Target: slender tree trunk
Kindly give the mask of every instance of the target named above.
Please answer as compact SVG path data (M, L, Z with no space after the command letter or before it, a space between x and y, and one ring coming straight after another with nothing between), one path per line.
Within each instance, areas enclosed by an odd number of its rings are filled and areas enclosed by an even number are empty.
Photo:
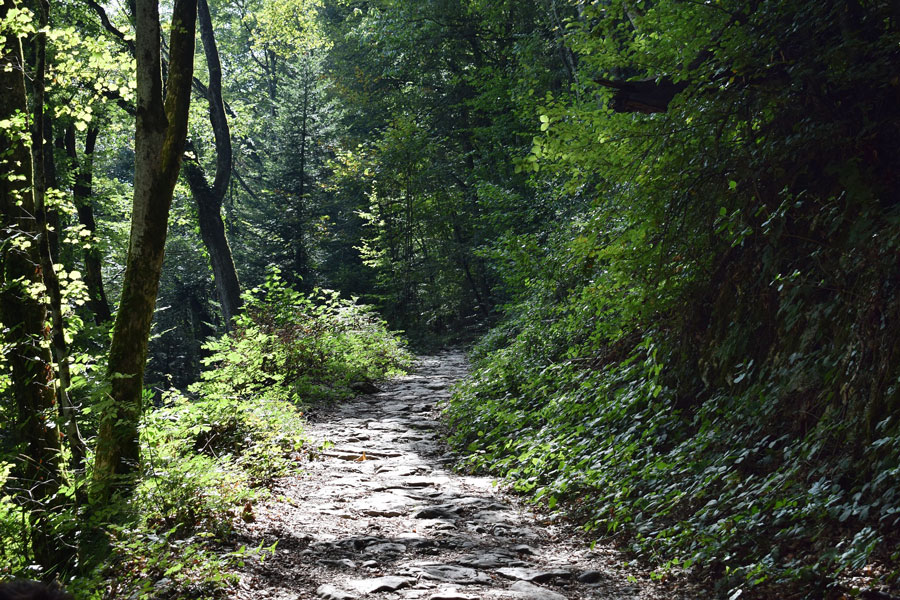
M13 32L3 31L0 49L0 120L13 123L0 128L0 231L2 258L0 265L0 313L6 356L12 370L13 392L16 402L18 439L23 447L19 496L30 511L31 542L36 561L49 569L57 562L56 546L45 517L49 501L58 491L60 479L60 443L54 417L56 398L52 360L48 344L49 330L46 326L46 307L39 294L42 283L41 237L32 188L32 158L25 142L27 138L25 127L18 119L27 112L23 55L20 41ZM0 21L5 20L9 11L16 6L14 0L3 0L0 4Z
M216 152L216 174L211 187L199 164L191 162L182 166L196 203L201 236L209 254L215 283L227 330L231 328L232 319L240 310L242 303L240 295L240 284L221 214L223 201L230 182L233 156L229 129L222 94L222 72L207 0L198 0L198 24L207 62L209 74L208 98L210 121L214 132Z
M308 123L309 99L310 92L309 79L309 57L305 66L303 96L301 120L301 136L300 143L298 195L295 211L297 221L294 236L294 261L296 276L299 280L306 272L306 255L303 234L306 194L306 178Z
M206 339L216 334L215 329L212 324L213 318L207 310L206 304L202 302L200 297L192 291L188 293L190 310L194 323L194 334L197 339ZM201 360L209 356L209 351L201 347L199 351L199 357Z
M216 172L212 188L216 197L221 203L229 186L233 159L230 131L225 110L222 88L222 70L210 13L207 0L198 0L198 22L200 33L208 68L209 76L208 97L210 121L213 129L216 147Z
M39 237L39 248L43 281L50 301L49 305L52 318L51 341L52 354L57 364L57 397L63 429L67 435L72 455L72 467L79 471L84 465L85 445L78 428L75 409L68 396L71 379L68 358L68 345L65 338L65 325L62 306L62 291L55 270L49 223L51 211L46 207L46 195L48 187L47 168L52 159L52 151L46 152L44 129L46 124L44 111L45 93L46 34L39 31L35 36L34 47L35 68L32 79L32 117L33 194ZM40 29L46 28L49 20L49 1L38 0L37 5Z
M552 21L555 26L553 29L558 39L558 49L569 76L570 81L575 81L577 77L577 72L576 57L567 44L565 38L565 21L560 17L557 5L557 0L549 0L549 10Z
M122 293L113 331L108 368L112 392L101 417L93 474L92 495L95 502L103 502L109 498L115 484L121 483L123 493L130 493L140 457L138 433L138 424L142 409L143 373L146 361L148 341L162 267L169 211L185 144L193 68L194 38L197 0L175 0L172 15L169 70L164 101L161 70L159 9L157 0L137 0L135 17L136 29L137 95L135 146L135 174L131 233Z
M277 54L264 47L265 72L266 71L268 90L270 102L271 115L276 118L278 109L277 104L278 79L277 70Z
M90 126L86 132L84 158L82 162L78 161L74 126L69 126L66 131L65 140L66 152L72 162L75 173L75 180L73 188L73 197L80 223L91 235L92 240L96 232L96 224L92 202L92 185L93 155L99 131L98 127ZM112 321L112 315L105 291L102 276L102 255L96 245L92 243L89 247L85 248L83 256L85 268L84 280L89 298L88 305L94 315L95 324L99 325Z
M56 165L54 155L53 132L53 117L45 112L42 127L44 164L43 166L47 188L59 189ZM59 243L59 234L61 223L58 210L47 210L48 235L52 259L54 263L58 263L60 251Z

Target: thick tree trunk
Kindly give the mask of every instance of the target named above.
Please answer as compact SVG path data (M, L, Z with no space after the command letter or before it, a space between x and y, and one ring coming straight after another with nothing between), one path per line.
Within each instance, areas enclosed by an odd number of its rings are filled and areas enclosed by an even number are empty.
M57 492L60 479L60 440L54 421L56 398L52 360L48 344L49 330L46 326L46 307L39 295L42 283L41 238L32 189L32 157L23 139L25 131L16 124L19 116L27 113L22 47L19 40L12 32L3 31L3 42L0 48L0 120L13 122L0 130L0 169L4 175L0 180L0 247L3 251L0 266L0 317L2 321L6 356L12 371L13 389L17 410L17 435L23 448L20 470L21 491L19 495L31 513L32 545L36 561L48 568L54 566L57 560L56 546L45 519L47 503ZM14 0L1 0L0 21L16 6Z
M74 126L69 126L66 131L65 142L66 151L73 165L75 176L73 195L79 222L91 235L92 239L96 232L96 225L92 202L92 189L93 155L99 131L98 127L92 126L88 128L85 140L84 158L82 162L78 161ZM85 268L84 279L89 298L88 305L94 315L95 324L99 325L112 321L112 315L105 291L102 275L102 256L97 246L92 243L89 247L84 249L83 257Z
M198 0L198 23L209 72L209 84L207 91L210 120L214 133L216 152L216 174L211 187L198 163L185 163L183 169L196 203L201 236L210 258L215 283L227 330L231 328L232 319L241 309L240 285L221 214L222 203L230 182L233 155L229 129L222 94L222 73L207 0Z
M146 361L148 341L162 266L169 211L185 145L191 86L197 0L175 0L172 16L169 71L164 102L161 72L159 8L156 0L137 0L136 8L137 103L135 145L135 173L131 235L121 298L113 330L108 369L111 380L111 396L101 418L95 459L92 495L95 502L102 502L109 498L115 484L121 483L123 493L130 493L139 460L138 422L142 411L143 373Z

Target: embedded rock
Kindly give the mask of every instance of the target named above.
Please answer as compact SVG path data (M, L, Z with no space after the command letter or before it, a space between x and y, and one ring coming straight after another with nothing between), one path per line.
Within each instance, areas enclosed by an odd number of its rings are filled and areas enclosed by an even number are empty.
M546 571L533 568L510 567L506 568L500 568L496 570L497 573L510 579L515 579L530 582L536 582L540 583L549 581L558 578L566 578L571 577L571 572L562 570L558 570Z
M329 584L323 584L317 588L316 593L317 596L326 600L355 600L358 596Z
M439 564L437 565L427 565L420 568L424 578L440 581L461 584L469 584L484 583L491 580L488 576L475 570L475 569L452 564Z
M566 596L561 594L533 584L525 581L519 581L512 585L509 589L516 593L516 597L525 600L567 600Z
M348 583L366 595L379 592L392 592L411 585L415 582L407 577L390 576L358 580L352 580Z

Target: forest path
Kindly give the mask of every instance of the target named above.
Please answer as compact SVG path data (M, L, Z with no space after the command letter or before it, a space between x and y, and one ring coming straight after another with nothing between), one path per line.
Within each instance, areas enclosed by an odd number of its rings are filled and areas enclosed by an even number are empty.
M242 526L239 533L248 547L278 542L275 553L263 561L247 560L234 598L290 600L306 599L349 600L355 598L445 600L506 599L530 600L676 598L674 591L623 565L624 558L608 547L589 550L583 537L572 527L550 522L503 495L486 478L458 475L449 470L451 458L437 428L439 404L448 398L450 385L465 374L466 364L460 353L419 358L415 373L383 384L384 391L356 398L319 415L307 428L314 448L323 448L302 464L300 474L279 481L272 500L254 508L254 521Z

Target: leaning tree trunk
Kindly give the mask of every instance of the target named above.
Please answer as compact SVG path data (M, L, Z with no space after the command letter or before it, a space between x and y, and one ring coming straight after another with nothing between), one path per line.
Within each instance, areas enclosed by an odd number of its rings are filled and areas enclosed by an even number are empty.
M55 544L45 518L47 503L57 492L60 480L60 442L54 414L56 398L52 360L49 348L49 330L46 326L47 311L40 291L43 284L40 252L42 241L36 214L32 185L32 157L25 141L27 137L21 117L27 113L26 94L21 43L13 32L0 30L0 119L4 124L0 131L0 246L3 255L0 264L0 313L6 357L12 370L13 389L17 410L17 438L23 447L20 470L21 497L31 512L31 543L37 562L50 569L57 561ZM12 0L2 0L0 7L0 23L17 4Z
M222 199L215 195L214 189L210 187L200 166L194 163L186 162L183 167L184 173L197 205L198 221L202 239L210 257L213 275L226 326L230 330L233 317L238 313L241 307L240 286L231 251L225 232L224 222L221 216Z
M196 202L201 236L209 254L215 283L227 330L231 327L232 319L241 309L240 285L221 215L222 203L230 181L233 155L229 129L222 94L222 72L207 0L198 0L198 21L209 72L209 84L207 90L210 120L214 133L216 153L216 171L214 181L210 186L200 165L192 162L183 164L185 175Z
M137 96L135 147L135 169L131 233L122 293L113 331L108 368L111 385L110 397L101 417L92 482L92 497L96 503L107 500L117 483L124 494L130 493L140 457L138 433L138 424L142 409L143 373L146 361L148 341L162 267L169 211L186 139L193 64L196 0L175 0L172 17L169 70L164 101L161 70L159 9L157 0L137 0L135 14L136 34Z

